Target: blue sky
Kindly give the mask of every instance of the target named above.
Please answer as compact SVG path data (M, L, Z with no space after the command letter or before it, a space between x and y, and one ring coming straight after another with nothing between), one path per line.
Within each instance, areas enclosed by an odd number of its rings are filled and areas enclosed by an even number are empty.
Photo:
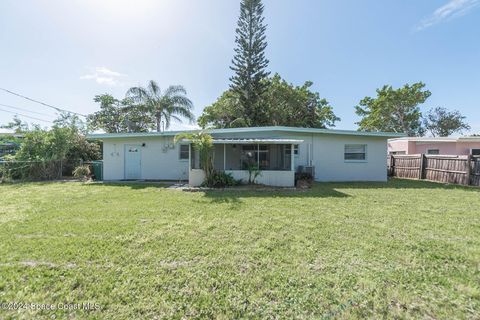
M240 3L236 0L48 0L2 0L0 4L0 86L50 104L86 114L99 110L92 97L105 92L121 98L130 86L142 85L153 78L163 87L173 84L184 84L194 104L197 116L227 88L231 74L229 67L233 54L236 22ZM433 94L424 106L424 110L437 106L460 110L466 116L474 132L480 132L480 0L405 0L399 1L365 0L338 1L330 0L264 0L267 25L269 69L295 84L310 80L314 82L313 88L330 101L336 114L343 120L336 125L340 129L356 129L354 107L363 97L375 95L375 89L385 84L396 86L419 81L424 81ZM3 110L20 113L45 120L54 120L55 111L0 91L0 104L23 108L37 113L22 111L0 105L0 123L7 123L14 115ZM20 117L25 120L48 126L47 122ZM188 128L184 125L174 124L173 129Z

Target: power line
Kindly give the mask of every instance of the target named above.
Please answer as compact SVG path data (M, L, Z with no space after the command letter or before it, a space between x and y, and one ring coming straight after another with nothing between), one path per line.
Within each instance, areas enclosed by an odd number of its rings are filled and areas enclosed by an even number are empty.
M23 114L15 112L13 112L8 110L0 109L0 111L1 111L17 115L25 117L39 121L53 123L53 121L47 120L42 119L38 118Z
M1 106L18 110L23 111L40 115L45 116L51 116L51 115L44 113L37 112L22 108L13 106L0 103L0 107Z
M0 90L2 90L13 95L23 98L28 100L45 106L53 109L59 112L65 112L75 114L81 116L86 117L86 115L64 109L39 101L17 93L11 91L3 88L0 88Z

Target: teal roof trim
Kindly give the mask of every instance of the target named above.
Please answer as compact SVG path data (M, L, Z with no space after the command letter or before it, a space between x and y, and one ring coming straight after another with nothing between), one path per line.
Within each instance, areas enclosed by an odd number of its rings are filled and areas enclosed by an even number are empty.
M393 138L405 137L406 135L402 133L376 132L369 132L349 130L324 129L314 128L287 127L281 126L270 126L268 127L250 127L236 128L214 129L205 129L204 131L214 134L234 133L251 132L285 132L296 133L319 134L349 135L358 136ZM198 132L203 130L184 130L182 131L150 132L144 133L117 133L91 134L87 135L87 138L100 140L105 139L126 138L145 137L153 137L174 136L180 133L189 132Z

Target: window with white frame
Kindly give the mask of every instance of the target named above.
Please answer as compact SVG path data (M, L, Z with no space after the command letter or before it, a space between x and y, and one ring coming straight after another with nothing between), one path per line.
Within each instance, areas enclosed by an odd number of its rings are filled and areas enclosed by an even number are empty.
M189 158L189 145L180 145L179 152L179 160L188 160Z
M440 150L438 149L427 149L427 154L432 155L438 155L440 154Z
M471 155L476 156L480 156L480 149L471 149Z
M366 161L367 157L367 145L365 144L347 144L346 146L345 144L344 156L344 160L347 161Z
M285 150L285 154L287 155L291 155L291 145L286 145ZM294 146L294 155L297 156L298 156L299 152L299 146L300 145L296 144Z

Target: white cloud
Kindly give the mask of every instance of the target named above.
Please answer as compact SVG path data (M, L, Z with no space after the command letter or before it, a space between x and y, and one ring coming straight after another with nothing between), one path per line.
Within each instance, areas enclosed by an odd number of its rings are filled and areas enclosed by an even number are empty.
M454 18L459 17L465 14L480 4L480 0L450 0L449 2L435 10L431 15L423 19L415 29L416 31L420 31L437 24Z
M95 82L102 85L115 86L122 84L122 78L126 77L126 75L109 69L105 67L94 67L96 68L91 68L91 72L80 77L80 79L85 80L95 80Z

